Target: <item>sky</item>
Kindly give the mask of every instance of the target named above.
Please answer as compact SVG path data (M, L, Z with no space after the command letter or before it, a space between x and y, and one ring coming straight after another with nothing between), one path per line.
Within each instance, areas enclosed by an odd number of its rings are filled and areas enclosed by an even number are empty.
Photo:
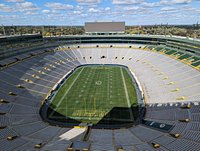
M200 0L0 0L0 24L7 25L70 25L68 26L77 25L84 25L85 22L104 21L125 21L127 25L144 25L167 24L194 24L200 21Z

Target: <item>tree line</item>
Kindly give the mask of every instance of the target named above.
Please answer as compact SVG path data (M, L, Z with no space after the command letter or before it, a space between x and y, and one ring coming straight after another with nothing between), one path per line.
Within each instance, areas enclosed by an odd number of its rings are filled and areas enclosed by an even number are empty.
M200 38L200 27L197 23L193 25L160 25L132 26L126 26L125 33L126 34L138 34L157 35L172 35L188 37L196 38ZM72 35L82 35L86 32L85 31L83 26L1 26L0 31L0 36L7 35L14 35L33 34L39 33L45 36L53 36Z

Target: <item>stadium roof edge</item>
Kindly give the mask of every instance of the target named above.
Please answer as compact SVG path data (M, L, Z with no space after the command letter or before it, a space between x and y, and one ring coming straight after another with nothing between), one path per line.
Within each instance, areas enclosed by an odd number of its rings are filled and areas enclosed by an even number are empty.
M75 37L79 38L84 37L82 38L87 37L142 37L153 38L166 39L177 40L185 42L189 42L195 44L199 44L200 40L200 39L189 38L187 37L176 36L166 35L167 36L163 35L139 35L135 34L133 35L127 34L124 34L120 35L69 35L55 36L50 36L55 38L57 37L58 38L68 38L73 37L77 38ZM44 36L44 38L46 38L51 37L49 36Z
M120 34L118 35L70 35L54 36L43 36L43 38L68 38L72 37L77 38L75 37L79 38L84 37L82 38L87 37L136 37L137 38L141 37L152 38L165 39L176 40L184 42L190 42L188 43L199 45L200 41L200 39L196 39L187 37L176 36L168 35L164 36L166 35L141 35L133 34L135 35L127 34ZM28 34L18 35L4 36L0 36L0 39L11 38L29 37L34 36L32 37L37 36L42 36L42 35L38 33L36 34Z
M0 38L15 38L25 36L38 36L42 34L39 33L37 34L30 34L16 35L12 35L4 36L0 36Z

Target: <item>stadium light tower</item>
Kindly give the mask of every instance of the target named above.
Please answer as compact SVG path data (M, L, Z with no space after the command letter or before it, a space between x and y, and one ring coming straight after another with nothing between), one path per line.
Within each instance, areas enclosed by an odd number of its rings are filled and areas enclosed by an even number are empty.
M166 37L167 24L165 25L164 26L164 36Z
M14 35L15 35L15 31L13 23L12 25L12 30Z
M6 36L6 32L5 31L4 25L2 23L3 35Z
M197 37L198 24L198 22L197 20L196 27L194 25L193 29L194 27L194 35L193 39L194 41Z
M194 31L194 36L195 40L197 36L197 32L195 31Z

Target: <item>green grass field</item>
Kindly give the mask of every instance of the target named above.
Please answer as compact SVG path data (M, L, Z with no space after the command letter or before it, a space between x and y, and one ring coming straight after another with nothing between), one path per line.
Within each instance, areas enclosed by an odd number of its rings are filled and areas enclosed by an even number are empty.
M129 73L128 69L121 66L99 65L90 65L84 66L78 68L65 82L55 95L50 106L55 110L49 114L49 118L60 118L54 113L58 113L66 117L80 121L84 123L91 123L96 124L101 120L106 118L106 120L113 119L124 121L130 121L134 120L134 114L130 108L131 107L137 106L137 97L135 88L131 77ZM111 111L116 110L113 112Z

